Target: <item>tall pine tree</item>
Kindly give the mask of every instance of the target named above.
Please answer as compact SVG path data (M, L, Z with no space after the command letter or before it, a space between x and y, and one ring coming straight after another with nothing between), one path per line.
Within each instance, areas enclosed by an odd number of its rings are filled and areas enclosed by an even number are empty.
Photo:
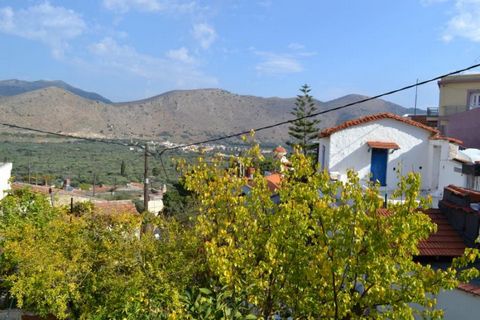
M313 154L316 148L316 144L312 142L317 136L319 130L317 126L320 122L320 119L307 118L292 121L292 126L289 127L289 135L293 140L286 142L290 146L295 146L301 149L305 155ZM311 90L309 86L306 84L300 88L301 94L297 96L294 108L291 113L296 118L301 118L313 114L317 109L313 100L313 97L309 94Z

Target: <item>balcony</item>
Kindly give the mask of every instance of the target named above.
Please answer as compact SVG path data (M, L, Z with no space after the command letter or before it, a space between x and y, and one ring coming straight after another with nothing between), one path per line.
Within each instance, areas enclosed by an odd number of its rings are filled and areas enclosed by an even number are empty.
M427 117L438 117L439 115L439 109L437 108L433 108L434 107L430 108L427 108Z

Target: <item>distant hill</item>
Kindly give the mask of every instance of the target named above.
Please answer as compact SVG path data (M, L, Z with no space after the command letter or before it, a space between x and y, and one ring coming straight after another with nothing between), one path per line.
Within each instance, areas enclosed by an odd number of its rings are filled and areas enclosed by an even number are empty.
M295 98L265 98L231 93L220 89L181 90L169 92L143 100L113 104L81 97L62 88L49 86L45 88L14 95L0 97L0 121L52 131L92 137L121 138L134 138L154 140L169 140L175 142L189 142L233 133L293 118L290 112L294 105ZM384 100L374 100L322 115L320 119L322 128L334 125L345 120L369 114L381 112L390 112L402 115L412 111ZM263 142L284 143L288 138L288 126L282 126L258 133L257 137ZM364 96L352 94L326 102L316 101L319 111L361 100Z
M84 98L96 101L100 101L106 103L112 103L110 100L96 93L92 92L88 92L74 87L60 80L52 81L41 80L37 81L27 81L13 79L0 81L0 96L12 96L32 91L49 87L54 87L61 88L72 93Z

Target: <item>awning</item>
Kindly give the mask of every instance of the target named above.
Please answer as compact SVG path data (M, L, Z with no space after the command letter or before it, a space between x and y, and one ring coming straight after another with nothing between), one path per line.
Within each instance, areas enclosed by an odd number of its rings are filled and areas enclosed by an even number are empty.
M394 142L382 141L367 141L367 143L370 148L383 149L393 149L395 150L400 149L400 148L398 144Z

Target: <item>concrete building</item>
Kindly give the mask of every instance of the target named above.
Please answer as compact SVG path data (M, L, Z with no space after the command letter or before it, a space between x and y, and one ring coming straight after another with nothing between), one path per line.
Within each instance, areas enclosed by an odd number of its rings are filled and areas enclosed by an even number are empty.
M480 108L473 108L473 109L459 113L454 114L447 116L444 126L444 133L449 136L454 137L463 141L464 142L463 146L467 148L473 148L480 149Z
M447 125L449 116L469 110L480 107L480 74L469 74L465 75L458 75L446 77L438 81L439 91L440 89L439 108L439 128L442 133L445 133L445 126Z
M10 185L9 181L11 176L12 164L13 163L0 163L0 200L1 198L2 200L6 193L5 192L10 189Z
M346 181L348 168L357 172L361 181L365 184L370 180L378 181L386 192L396 189L400 174L404 175L412 171L420 174L422 179L421 189L429 193L438 192L440 197L444 186L451 184L465 186L466 178L462 172L462 163L455 161L461 141L441 136L438 130L425 125L400 116L388 113L382 113L351 120L337 126L323 130L319 136L319 153L318 157L321 168L328 170L332 178Z

